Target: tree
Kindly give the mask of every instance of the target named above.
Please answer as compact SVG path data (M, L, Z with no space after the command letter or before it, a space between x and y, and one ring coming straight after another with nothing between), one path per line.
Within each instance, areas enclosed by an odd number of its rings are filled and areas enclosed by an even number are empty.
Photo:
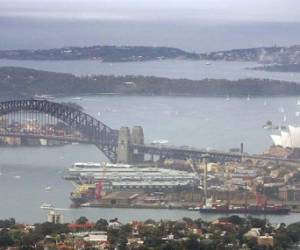
M170 241L164 244L160 247L160 250L181 250L182 248L182 247L178 242L172 241Z
M77 224L82 224L82 225L87 223L88 221L88 219L84 216L79 217L76 221Z
M259 228L260 228L264 229L267 223L267 220L265 219L261 219L252 217L248 217L248 219L252 227Z
M46 236L47 235L55 235L64 233L68 233L69 232L69 228L68 228L67 224L57 224L46 222L45 223L37 224L35 224L35 231L34 231L38 236L42 238Z
M14 242L12 238L7 231L2 231L0 234L0 247L6 247L11 246L15 243Z
M292 241L296 243L297 242L300 240L300 222L295 223L291 224L285 229L287 229L287 233L289 237L290 237Z
M107 228L108 224L107 220L100 218L97 222L96 220L95 228L96 230L103 231L107 231Z
M200 248L200 244L198 240L196 235L190 235L188 240L185 243L185 248L188 250L196 250Z
M10 228L16 224L16 222L14 218L9 218L11 219L0 220L0 228Z

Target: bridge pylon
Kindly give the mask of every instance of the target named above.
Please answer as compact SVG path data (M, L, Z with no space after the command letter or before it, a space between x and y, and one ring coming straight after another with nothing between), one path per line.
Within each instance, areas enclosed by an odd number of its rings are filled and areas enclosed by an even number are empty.
M131 132L128 127L124 127L120 128L117 149L117 161L118 163L129 164L143 162L144 160L144 154L142 153L138 153L134 152L132 145L135 144L143 145L144 143L144 137L143 128L140 126L134 126Z
M140 145L144 145L144 135L143 128L140 126L135 126L132 128L131 139L131 144ZM135 163L139 163L144 162L144 154L142 153L134 152L133 150L132 155L132 162Z

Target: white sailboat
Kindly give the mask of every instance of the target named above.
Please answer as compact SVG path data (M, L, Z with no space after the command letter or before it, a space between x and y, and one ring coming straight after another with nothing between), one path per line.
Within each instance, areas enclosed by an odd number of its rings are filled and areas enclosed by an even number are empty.
M283 122L286 122L287 118L285 114L283 117Z

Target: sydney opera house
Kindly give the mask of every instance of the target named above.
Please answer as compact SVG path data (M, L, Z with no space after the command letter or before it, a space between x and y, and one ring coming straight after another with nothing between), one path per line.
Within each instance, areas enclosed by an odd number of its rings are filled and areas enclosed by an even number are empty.
M300 148L300 127L296 127L289 125L287 131L281 131L281 134L279 135L271 135L271 137L275 146L281 146L285 148Z

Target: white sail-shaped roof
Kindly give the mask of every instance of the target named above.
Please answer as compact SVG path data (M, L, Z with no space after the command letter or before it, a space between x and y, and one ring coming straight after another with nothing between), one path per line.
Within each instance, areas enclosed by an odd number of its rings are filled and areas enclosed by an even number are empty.
M291 145L292 143L291 147L300 147L300 127L288 126L291 139Z
M275 146L282 146L281 140L281 136L279 135L271 135L271 139L272 139Z
M292 147L291 138L291 134L289 132L281 131L281 142L283 147Z
M279 135L271 135L272 140L274 144L274 145L278 146L296 148L300 148L300 127L296 127L289 125L288 127L288 131L281 131L281 134Z

